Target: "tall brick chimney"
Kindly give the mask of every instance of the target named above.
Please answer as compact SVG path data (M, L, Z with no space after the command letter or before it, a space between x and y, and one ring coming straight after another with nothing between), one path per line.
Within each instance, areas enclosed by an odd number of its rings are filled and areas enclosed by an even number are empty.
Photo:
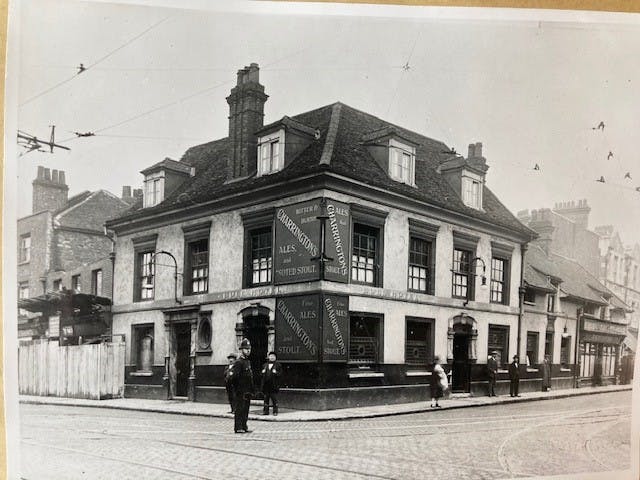
M237 84L226 99L229 105L229 139L231 150L227 166L228 172L227 178L230 179L248 176L256 171L257 163L257 139L254 133L263 126L264 112L264 105L268 97L264 92L264 86L259 83L259 65L252 62L248 67L239 70L237 74Z
M588 223L590 211L591 210L586 199L581 199L577 203L573 201L567 202L556 203L554 207L553 211L567 218L585 229L588 229Z
M63 207L68 202L68 193L69 187L65 184L65 171L51 170L42 166L38 166L37 176L32 183L33 187L32 196L32 213L44 211L54 211Z

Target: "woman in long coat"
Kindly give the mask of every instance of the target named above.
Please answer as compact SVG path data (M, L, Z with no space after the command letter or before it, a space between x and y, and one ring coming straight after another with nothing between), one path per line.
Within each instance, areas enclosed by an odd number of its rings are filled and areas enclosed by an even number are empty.
M430 384L431 402L431 408L440 408L438 400L443 397L444 393L444 389L443 384L447 385L446 384L446 375L443 368L440 364L440 359L437 355L434 359L432 371Z
M551 370L550 359L549 355L545 355L543 364L542 369L542 391L549 391L551 388Z

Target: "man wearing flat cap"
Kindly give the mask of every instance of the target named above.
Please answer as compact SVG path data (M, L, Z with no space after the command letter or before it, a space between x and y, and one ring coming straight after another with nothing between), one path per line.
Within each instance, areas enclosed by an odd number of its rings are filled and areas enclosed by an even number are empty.
M235 398L234 411L234 429L235 433L250 433L247 424L248 417L251 398L254 392L253 374L248 356L251 354L251 346L249 340L245 338L240 342L240 356L235 362L232 368L232 381Z
M231 409L229 413L234 413L235 409L234 406L235 402L235 398L232 379L233 379L233 365L237 359L237 355L234 353L230 353L227 357L228 363L224 369L224 377L226 390L229 404Z
M488 377L488 396L496 396L495 392L496 378L497 374L498 366L496 358L497 354L497 351L492 351L487 361Z

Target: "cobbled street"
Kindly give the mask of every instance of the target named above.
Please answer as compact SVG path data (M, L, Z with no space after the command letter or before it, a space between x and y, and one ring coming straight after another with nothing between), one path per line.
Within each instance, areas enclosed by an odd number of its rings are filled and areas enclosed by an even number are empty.
M22 476L25 480L56 479L290 479L457 479L505 478L629 469L631 391L552 400L441 411L367 419L326 422L270 422L250 421L251 434L234 434L232 420L226 419L105 409L21 404L21 454Z

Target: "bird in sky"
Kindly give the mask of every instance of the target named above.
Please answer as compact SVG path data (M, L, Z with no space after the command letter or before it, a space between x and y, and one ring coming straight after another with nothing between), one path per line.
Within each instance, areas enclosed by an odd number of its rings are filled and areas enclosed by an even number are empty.
M78 70L77 74L79 74L85 71L86 69L86 67L84 67L83 63L80 63L79 67L78 68L77 66Z
M592 130L603 130L604 132L605 125L606 124L602 121L596 126L598 127L592 127Z
M607 160L610 160L614 155L610 150L607 156Z
M627 179L632 179L630 172L626 172L625 176L624 177L625 179L629 178Z
M601 176L600 179L596 180L596 182L605 183L605 180L603 176Z
M86 137L95 136L95 133L91 132L83 132L85 133L79 132L72 132L78 137Z
M540 169L539 165L536 163L533 169L534 170L539 171Z
M411 66L410 68L409 62L406 62L404 66L402 67L404 71L406 71L410 70Z

